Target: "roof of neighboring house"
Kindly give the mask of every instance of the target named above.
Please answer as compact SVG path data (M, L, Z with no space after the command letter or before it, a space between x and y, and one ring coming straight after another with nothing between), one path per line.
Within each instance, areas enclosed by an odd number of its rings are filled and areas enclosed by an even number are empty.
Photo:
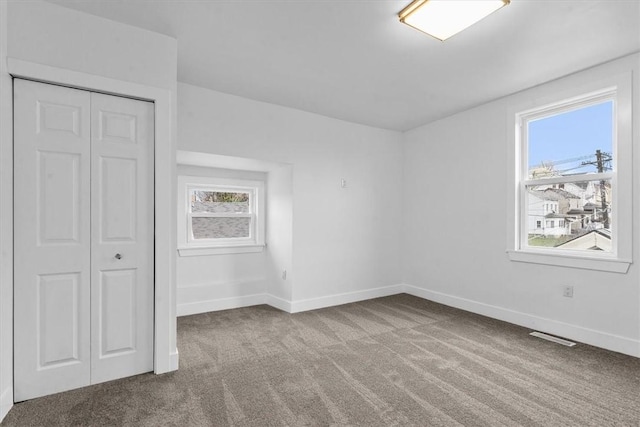
M577 182L573 182L564 184L566 188L566 186L574 186L578 187L582 190L586 190L587 189L589 185L589 181L579 181Z
M539 190L534 190L528 189L527 191L532 195L542 200L557 201L557 197L555 195L547 193L543 191Z
M557 248L569 249L592 250L604 250L611 251L611 231L607 229L596 229L584 234L580 235L557 246Z
M585 211L582 209L572 209L567 212L567 215L580 215L585 214Z
M592 230L603 236L610 239L612 238L612 235L611 230L603 228L601 229Z
M560 219L568 217L567 216L567 215L555 213L551 213L546 215L545 214L545 218L560 218Z
M555 188L546 188L548 189L544 189L545 193L555 194L557 198L556 200L567 199L580 199L580 197L570 192L563 189Z
M569 199L580 199L580 197L570 192L563 189L553 188L548 188L544 190L536 190L528 189L529 193L543 200L557 201Z

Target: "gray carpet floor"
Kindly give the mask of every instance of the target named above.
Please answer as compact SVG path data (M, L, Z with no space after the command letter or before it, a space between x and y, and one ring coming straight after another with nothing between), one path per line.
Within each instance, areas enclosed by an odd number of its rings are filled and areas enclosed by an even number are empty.
M146 374L15 404L2 426L331 426L640 426L640 359L582 345L570 348L528 336L529 330L406 295L400 295L290 315L265 305L178 318L180 370L166 375Z

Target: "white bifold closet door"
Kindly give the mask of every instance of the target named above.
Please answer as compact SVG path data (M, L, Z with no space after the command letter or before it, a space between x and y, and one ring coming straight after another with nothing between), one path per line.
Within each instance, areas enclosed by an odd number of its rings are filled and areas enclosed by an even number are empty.
M154 207L153 164L153 103L17 79L14 83L14 341L14 400L19 401L153 370L153 318L154 304L153 255Z

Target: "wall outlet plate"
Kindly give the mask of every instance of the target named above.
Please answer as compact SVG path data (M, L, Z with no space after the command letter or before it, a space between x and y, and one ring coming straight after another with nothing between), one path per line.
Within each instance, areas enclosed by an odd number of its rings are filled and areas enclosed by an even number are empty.
M569 285L567 285L563 287L563 296L566 297L572 298L573 296L573 290L574 292L573 286Z

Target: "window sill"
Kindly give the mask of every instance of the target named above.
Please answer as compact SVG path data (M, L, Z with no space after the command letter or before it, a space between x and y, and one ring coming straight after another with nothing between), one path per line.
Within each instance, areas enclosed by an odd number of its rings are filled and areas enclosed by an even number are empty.
M508 250L507 252L511 261L557 266L564 267L602 271L626 274L632 261L623 259L598 257L580 256L563 253L553 254L530 251L522 251Z
M265 244L252 244L250 245L238 245L207 247L186 247L178 248L178 252L180 257L197 256L219 255L230 254L255 253L264 251Z

